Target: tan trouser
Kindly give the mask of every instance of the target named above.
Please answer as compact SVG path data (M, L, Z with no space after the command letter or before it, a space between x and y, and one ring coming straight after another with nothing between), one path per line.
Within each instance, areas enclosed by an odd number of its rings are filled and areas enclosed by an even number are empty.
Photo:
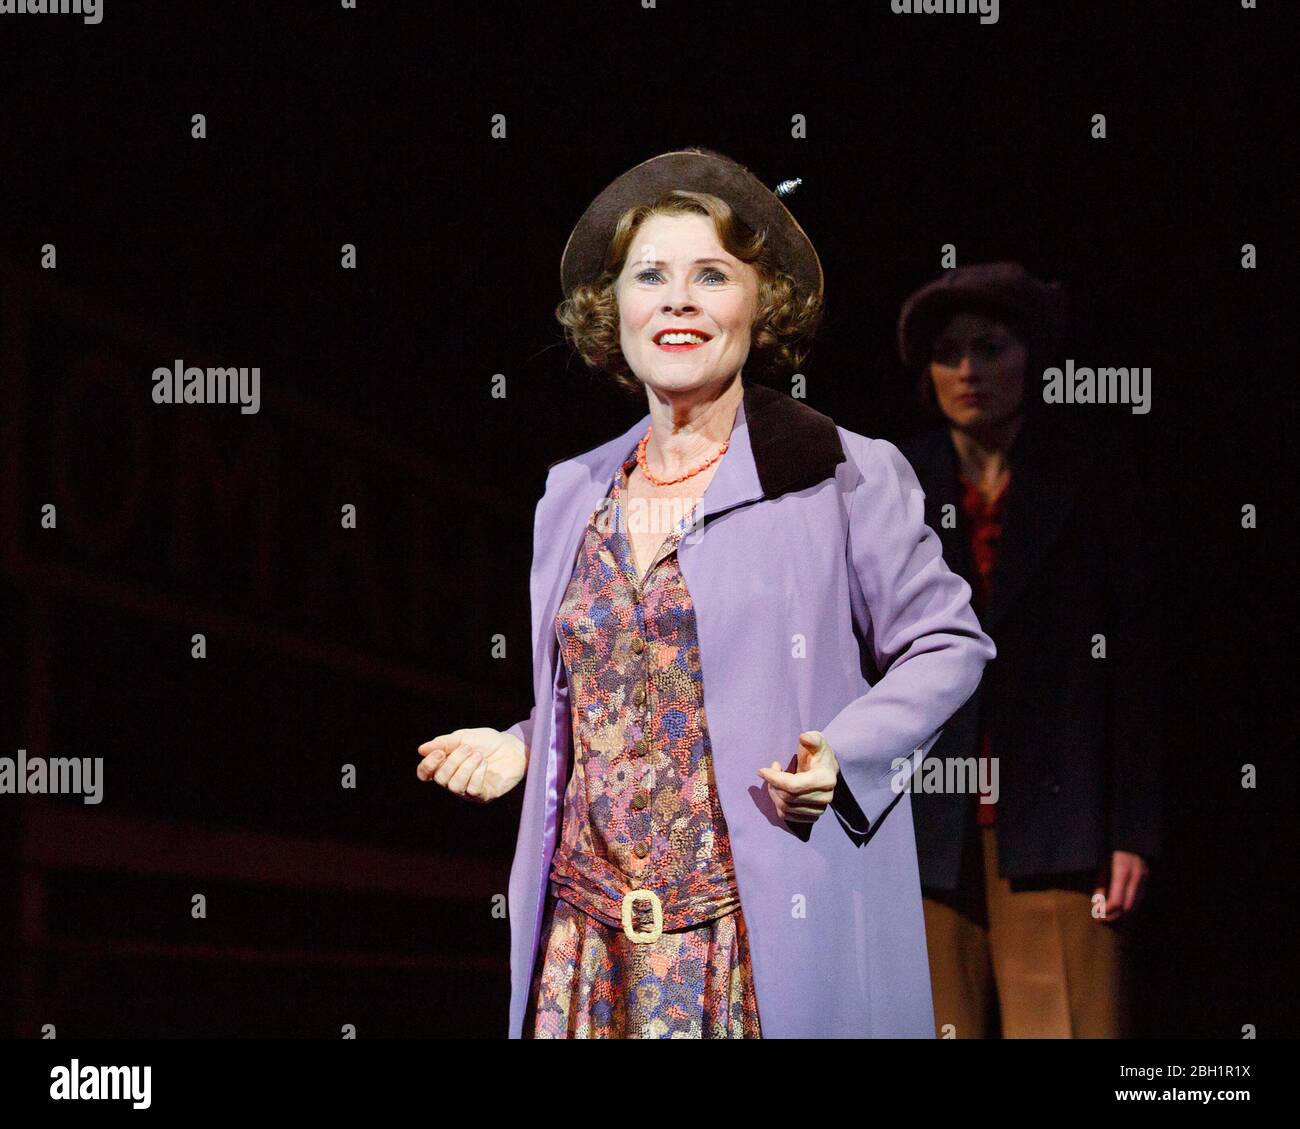
M1127 995L1124 978L1128 940L1124 931L1091 917L1091 876L1079 876L1055 885L1037 881L1032 889L1012 889L1010 880L997 876L996 830L982 827L974 838L982 854L983 904L963 903L961 897L927 890L924 903L937 1037L978 1038L997 1036L991 1015L995 989L1003 1038L1118 1038L1127 1035ZM968 857L967 865L980 865Z

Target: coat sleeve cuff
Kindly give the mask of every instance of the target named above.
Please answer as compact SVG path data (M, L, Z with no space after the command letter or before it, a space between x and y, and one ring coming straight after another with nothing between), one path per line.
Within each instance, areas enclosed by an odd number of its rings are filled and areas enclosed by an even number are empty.
M505 732L516 737L524 744L525 748L531 750L532 736L536 712L535 704L527 718L509 727Z
M896 757L886 772L876 778L855 785L848 777L858 774L846 773L844 762L840 761L840 774L837 780L831 806L840 822L849 830L857 834L866 835L872 832L878 822L885 816L901 793L909 788L912 777L943 731L942 727L906 755ZM834 740L823 731L832 748L836 748Z

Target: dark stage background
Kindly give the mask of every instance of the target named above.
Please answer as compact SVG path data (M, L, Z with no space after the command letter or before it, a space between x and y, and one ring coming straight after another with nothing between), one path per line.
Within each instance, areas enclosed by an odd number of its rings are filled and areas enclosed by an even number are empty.
M940 246L955 243L960 263L1012 257L1070 289L1075 322L1063 357L1153 368L1152 412L1085 406L1058 409L1070 426L1120 437L1133 450L1131 476L1160 495L1160 527L1132 531L1161 559L1167 605L1169 846L1142 910L1141 1033L1173 1037L1294 1036L1294 623L1294 279L1295 27L1293 4L1004 1L995 26L967 16L894 16L889 4L577 3L470 5L227 0L220 4L105 0L104 20L0 15L0 456L3 755L104 757L105 802L3 795L1 1031L27 1037L54 1023L59 1036L322 1036L502 1036L506 1030L508 922L490 911L505 895L522 791L481 809L416 780L417 744L461 725L510 726L530 708L528 575L533 513L549 463L608 439L645 412L571 359L554 318L560 255L574 221L607 181L652 154L692 144L722 150L770 183L802 177L790 207L823 256L828 324L807 366L808 402L854 431L895 440L920 427L892 343L900 302L940 270ZM151 372L173 363L261 366L262 410L152 404ZM358 270L339 269L342 244L357 245ZM346 502L358 506L358 530L338 527ZM1241 764L1258 766L1259 787L1240 787ZM207 920L191 920L193 893L207 895ZM1107 115L1107 140L1090 137L1092 114ZM196 632L208 636L207 660L189 657ZM59 528L41 529L41 505L53 502ZM1245 503L1258 506L1258 529L1240 528ZM1258 246L1258 268L1242 269L1242 244ZM193 113L207 115L207 139L190 137ZM57 247L57 270L40 269L45 243ZM355 791L339 787L345 763L359 772Z

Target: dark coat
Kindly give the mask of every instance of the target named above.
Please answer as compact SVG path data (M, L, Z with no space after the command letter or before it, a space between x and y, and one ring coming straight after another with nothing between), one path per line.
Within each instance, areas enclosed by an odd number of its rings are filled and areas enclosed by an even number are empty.
M1000 876L1042 876L1092 870L1118 848L1153 858L1161 846L1160 768L1162 655L1153 512L1130 465L1111 454L1045 432L1033 421L1026 423L1011 452L1011 480L1005 500L1001 540L987 607L975 602L981 625L998 648L975 695L953 716L930 757L977 757L977 724L982 710L990 727L990 754L1000 760L996 829ZM946 426L899 443L925 491L926 523L941 536L945 561L977 590L961 499L956 451ZM975 818L970 794L916 793L912 795L922 886L950 891L977 881L968 865L959 884L961 850ZM1106 658L1093 658L1094 635L1105 635Z

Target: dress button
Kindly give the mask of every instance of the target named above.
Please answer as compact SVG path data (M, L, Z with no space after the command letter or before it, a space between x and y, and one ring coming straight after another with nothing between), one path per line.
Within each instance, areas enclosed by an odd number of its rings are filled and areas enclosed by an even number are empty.
M643 843L638 843L635 848L635 853L638 858L645 858L649 852L649 848L647 844Z
M646 741L643 739L639 739L634 743L634 748L637 754L644 755L646 751Z
M648 801L646 795L643 793L638 793L634 798L632 802L632 807L639 810L645 808Z
M643 686L637 686L634 692L633 699L635 705L640 706L645 703L646 694Z
M639 655L644 651L644 640L639 636L634 638L631 645L633 652Z

